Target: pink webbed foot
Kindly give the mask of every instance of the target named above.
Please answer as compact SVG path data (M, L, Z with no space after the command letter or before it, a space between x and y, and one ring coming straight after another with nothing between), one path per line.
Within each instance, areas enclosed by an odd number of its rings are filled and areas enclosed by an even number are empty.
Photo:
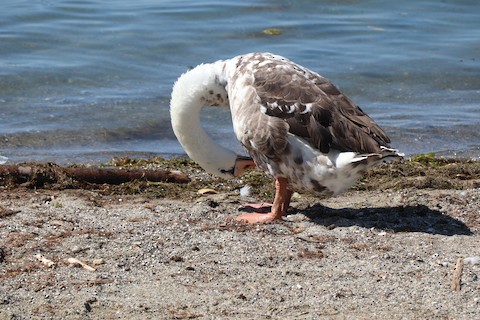
M272 204L264 202L265 203L261 203L245 204L243 207L245 211L249 211L248 213L242 214L235 219L238 221L242 221L253 224L261 223L265 223L273 221L275 217L272 213Z
M245 208L251 208L255 210L255 212L247 213L241 215L236 218L237 221L242 221L253 224L263 223L267 223L272 221L276 219L280 219L285 213L288 207L292 193L291 191L287 189L287 180L284 178L276 178L276 193L275 198L273 204L264 203L256 204L251 204L245 205Z
M276 214L271 212L265 213L254 212L250 213L247 213L240 215L236 218L237 221L241 221L252 224L256 224L267 223L272 221L278 218Z

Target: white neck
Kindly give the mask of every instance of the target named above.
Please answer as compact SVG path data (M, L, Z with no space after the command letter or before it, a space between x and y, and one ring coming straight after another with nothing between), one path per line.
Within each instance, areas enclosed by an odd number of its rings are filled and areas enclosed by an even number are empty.
M208 106L228 106L228 102L227 93L225 87L226 83L226 79L223 73L224 61L219 61L212 64L203 64L185 73L178 79L173 88L170 106L171 121L174 132L177 138L190 158L196 162L208 172L226 178L233 178L233 170L237 156L234 152L219 145L212 140L206 133L202 127L200 121L200 112L203 107Z

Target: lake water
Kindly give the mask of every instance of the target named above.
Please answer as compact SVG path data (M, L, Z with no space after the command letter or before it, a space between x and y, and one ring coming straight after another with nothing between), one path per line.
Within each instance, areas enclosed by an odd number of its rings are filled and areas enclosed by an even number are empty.
M331 1L307 0L301 1L201 1L121 0L111 1L3 0L0 12L0 155L12 161L103 162L114 156L150 157L185 154L171 131L168 108L171 87L178 76L192 66L255 51L267 51L282 55L327 77L389 132L394 145L408 155L432 152L444 156L480 158L480 0L462 1L367 1L353 0ZM212 136L223 144L232 146L234 139L228 112L211 109L204 114L205 126ZM261 31L275 27L281 34L268 35Z

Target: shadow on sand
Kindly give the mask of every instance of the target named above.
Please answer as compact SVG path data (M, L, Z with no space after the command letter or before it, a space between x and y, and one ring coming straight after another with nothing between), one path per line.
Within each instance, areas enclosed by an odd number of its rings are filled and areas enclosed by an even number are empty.
M316 205L309 208L295 211L305 215L310 218L313 222L328 227L341 227L358 226L366 228L374 228L393 231L394 232L420 232L432 234L437 234L450 236L455 235L473 235L472 231L461 221L443 214L424 205L371 208L362 208L358 209L348 208L335 209L320 205Z

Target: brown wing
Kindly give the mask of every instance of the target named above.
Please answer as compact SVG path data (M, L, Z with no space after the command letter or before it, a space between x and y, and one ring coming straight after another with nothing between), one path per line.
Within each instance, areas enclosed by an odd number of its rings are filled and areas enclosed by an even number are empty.
M366 114L360 108L344 95L327 79L284 58L267 54L262 54L256 57L256 64L252 69L254 73L254 81L253 85L260 100L262 112L268 116L286 121L289 126L288 131L307 140L314 147L323 152L328 152L333 147L345 151L353 151L361 153L371 153L380 152L380 146L388 147L390 140L383 130ZM265 141L265 145L272 145L271 141Z

